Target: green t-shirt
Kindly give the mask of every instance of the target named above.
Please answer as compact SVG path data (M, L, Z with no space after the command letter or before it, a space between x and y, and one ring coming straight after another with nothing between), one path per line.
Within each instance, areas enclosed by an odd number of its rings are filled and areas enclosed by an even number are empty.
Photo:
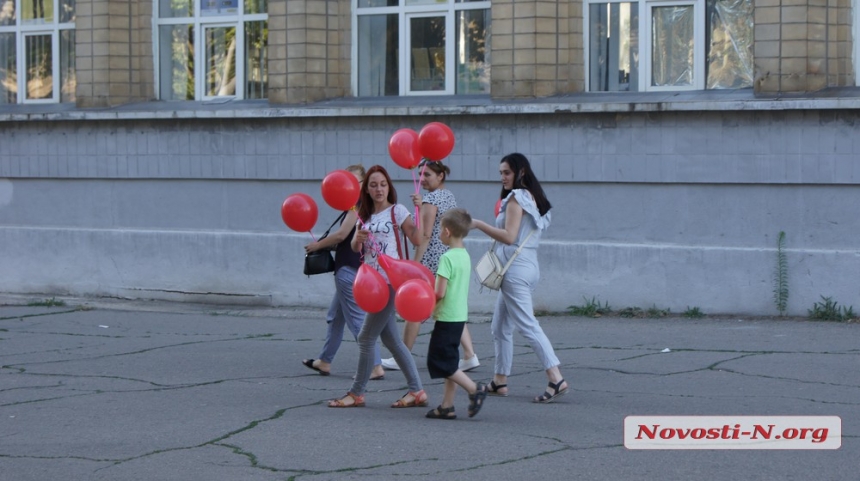
M471 269L471 259L465 248L452 248L443 254L440 259L436 275L448 279L445 297L439 300L436 306L434 314L437 321L450 322L466 322L468 318L468 304L469 284Z

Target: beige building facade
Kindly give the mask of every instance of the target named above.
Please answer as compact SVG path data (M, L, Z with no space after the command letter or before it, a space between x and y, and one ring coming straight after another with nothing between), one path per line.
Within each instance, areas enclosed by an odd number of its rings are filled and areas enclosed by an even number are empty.
M587 92L587 43L583 1L493 0L490 5L492 70L488 95L494 99L527 99ZM853 14L849 0L760 0L752 7L754 27L751 43L754 62L754 88L756 95L769 96L815 91L828 87L854 86L855 80L852 33ZM267 4L268 39L268 99L271 104L307 104L327 99L357 96L353 86L353 2L346 0L269 0ZM111 106L157 99L156 90L153 20L154 0L76 0L76 105L83 108Z

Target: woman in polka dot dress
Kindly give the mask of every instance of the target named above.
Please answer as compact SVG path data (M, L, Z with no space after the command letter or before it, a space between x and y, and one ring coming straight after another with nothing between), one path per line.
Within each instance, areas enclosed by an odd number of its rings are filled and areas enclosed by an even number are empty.
M457 207L455 197L445 186L445 181L450 173L450 168L440 162L428 161L424 160L418 167L423 171L421 185L428 192L423 198L418 194L412 194L413 203L420 208L420 222L422 234L422 243L416 247L415 257L435 275L441 256L447 251L447 247L440 241L440 219L447 210ZM466 371L476 368L481 364L474 352L470 335L468 328L464 328L461 343L464 355L460 362L460 369ZM411 351L419 332L421 323L405 323L403 335L403 341L407 348ZM397 365L393 358L382 359L382 366L388 369L397 370Z

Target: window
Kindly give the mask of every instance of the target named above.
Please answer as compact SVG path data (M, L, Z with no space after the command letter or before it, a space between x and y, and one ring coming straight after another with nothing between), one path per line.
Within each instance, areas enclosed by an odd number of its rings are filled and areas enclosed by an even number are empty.
M162 100L206 100L220 98L267 99L267 50L268 30L267 0L158 0L156 26L158 97Z
M636 91L730 89L751 87L754 73L752 49L753 31L753 0L689 0L614 2L587 0L588 60L588 82L590 91Z
M0 0L0 104L73 102L75 98L76 79L75 72L75 0Z
M490 56L491 22L489 1L448 0L354 0L353 89L360 96L434 95L447 94L490 94Z

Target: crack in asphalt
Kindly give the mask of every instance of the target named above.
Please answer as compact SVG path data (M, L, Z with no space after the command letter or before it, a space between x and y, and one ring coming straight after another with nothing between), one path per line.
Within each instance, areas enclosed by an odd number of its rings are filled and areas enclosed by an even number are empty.
M274 334L268 333L168 344L130 351L87 357L16 363L0 366L14 374L55 378L105 379L145 384L150 387L139 389L95 390L88 392L75 392L65 395L0 404L5 407L111 393L152 392L194 388L230 382L241 382L265 379L286 379L306 377L311 374L275 377L244 377L220 379L206 382L175 384L162 384L150 380L117 376L41 373L28 371L32 367L80 361L101 360L147 353L159 350L203 344L251 340L278 340ZM69 459L109 464L94 470L99 471L133 461L157 455L212 446L229 450L234 454L246 459L249 467L275 473L292 475L287 479L294 480L304 476L326 475L350 472L354 473L381 468L430 461L440 461L439 457L397 461L389 463L324 470L279 468L261 463L256 454L228 441L235 436L252 430L263 424L280 419L288 411L323 404L323 400L279 409L272 414L199 444L154 450L137 455L119 458L93 458L82 456L36 456L0 454L0 459L60 460ZM674 348L669 352L662 352L659 348L595 346L556 348L556 351L588 350L614 350L638 353L634 355L599 361L606 363L638 360L652 356L682 353L714 353L734 355L703 367L662 373L576 365L571 362L561 368L610 372L626 375L659 377L708 371L720 372L757 378L826 386L856 388L860 385L799 379L790 377L748 373L719 366L734 361L764 356L784 354L855 356L860 350L852 349L845 351L788 351L780 350L754 351L719 349ZM454 469L423 473L418 476L436 476L450 473L475 471L483 468L500 466L548 456L567 451L583 451L621 448L624 444L611 444L575 447L558 438L531 436L562 445L557 448L492 462ZM14 331L14 333L120 339L134 336L124 336L59 332ZM778 399L792 399L825 404L856 405L860 403L828 401L790 396L766 396ZM28 389L53 389L63 387L63 382L39 386L23 386L0 389L0 393ZM0 321L78 312L82 309L0 318ZM639 393L624 390L624 394L644 394L694 398L702 396L687 394ZM521 372L510 377L515 377L545 372L540 369ZM29 355L47 352L58 353L82 347L25 353ZM856 439L860 436L842 434L843 439ZM529 351L514 356L533 356ZM383 391L403 389L399 387ZM7 356L22 356L18 353ZM529 345L518 345L525 348Z

